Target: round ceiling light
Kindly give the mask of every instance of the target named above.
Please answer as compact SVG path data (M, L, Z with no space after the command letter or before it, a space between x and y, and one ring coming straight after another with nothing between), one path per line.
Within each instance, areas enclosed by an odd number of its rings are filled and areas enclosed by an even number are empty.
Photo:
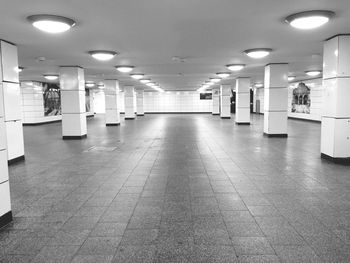
M266 48L257 48L253 49L249 49L244 51L244 53L248 56L252 58L258 59L263 58L269 55L272 51L272 49Z
M93 82L86 82L85 86L86 84L86 87L91 88L95 86L95 83Z
M149 82L145 85L152 87L156 86L156 83L154 82Z
M238 71L242 70L245 66L244 64L230 64L225 66L227 67L227 68L232 71Z
M221 78L226 78L230 76L230 73L228 72L220 72L215 74L217 75L217 76Z
M148 83L152 80L148 79L141 79L140 82L144 84Z
M290 15L291 16L286 17L285 22L289 23L292 27L299 29L305 30L312 29L319 27L327 23L335 14L335 13L331 11L321 10L315 10L311 11L307 11L294 14Z
M115 67L119 72L126 73L131 72L134 68L133 66L117 66Z
M263 84L261 83L256 83L253 85L257 88L262 88L263 86Z
M107 61L112 59L116 54L117 56L117 52L104 50L93 50L88 52L91 56L97 60L103 61Z
M130 76L134 79L138 80L143 78L144 76L144 74L131 74Z
M51 74L46 74L44 75L43 75L45 79L50 80L50 81L57 80L59 77L59 75Z
M311 70L309 71L305 71L305 72L308 76L313 77L317 76L321 74L321 71L319 70Z
M36 15L28 16L27 19L33 26L40 30L48 33L52 33L52 34L65 32L75 25L75 21L69 18L64 17L60 16L43 14L38 14L40 15Z
M210 82L215 83L217 83L221 81L221 79L219 78L210 78Z
M204 85L206 85L210 86L214 84L213 82L209 81L205 81Z
M297 77L294 76L288 76L288 81L292 81Z

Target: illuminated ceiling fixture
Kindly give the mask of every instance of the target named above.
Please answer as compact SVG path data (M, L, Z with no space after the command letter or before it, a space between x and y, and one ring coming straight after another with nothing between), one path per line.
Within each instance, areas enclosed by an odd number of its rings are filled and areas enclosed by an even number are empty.
M69 18L64 17L55 15L40 14L38 15L32 15L27 17L27 19L33 26L42 31L53 34L65 32L75 25L75 21Z
M311 11L307 11L294 14L290 15L291 16L286 17L285 21L293 27L298 29L307 30L316 28L321 26L327 23L335 14L335 13L331 11L321 10L313 10Z
M252 58L257 59L263 58L269 55L272 51L272 49L268 48L257 48L253 49L249 49L244 51L244 53L248 56Z
M97 84L97 86L99 89L103 89L104 87L104 83L101 82Z
M146 84L152 81L149 79L141 79L140 82L144 84Z
M261 83L256 83L253 85L257 88L262 88L263 86L263 84Z
M288 76L288 81L292 81L297 77L294 76Z
M208 85L208 87L212 86L214 83L210 81L205 81L204 85Z
M93 50L88 52L91 56L97 60L103 61L107 61L112 59L116 55L119 53L113 51L99 50Z
M156 86L156 83L154 82L149 82L147 83L146 84L146 85L152 87Z
M227 68L232 71L238 71L242 70L245 66L244 64L230 64L225 66L227 67Z
M59 77L59 75L51 74L46 74L44 75L43 75L45 79L50 80L50 81L57 80Z
M213 83L217 83L221 81L221 79L219 78L210 78L210 81Z
M309 71L305 71L305 73L309 76L313 77L317 76L321 74L321 71L319 70L311 70Z
M85 86L86 84L86 87L91 88L95 86L95 83L93 82L86 82Z
M130 76L134 79L138 80L143 78L144 76L144 74L131 74Z
M134 68L133 66L117 66L115 67L119 72L126 73L131 72Z
M225 78L229 77L230 75L230 73L228 72L220 72L215 74L217 75L217 76L224 79Z

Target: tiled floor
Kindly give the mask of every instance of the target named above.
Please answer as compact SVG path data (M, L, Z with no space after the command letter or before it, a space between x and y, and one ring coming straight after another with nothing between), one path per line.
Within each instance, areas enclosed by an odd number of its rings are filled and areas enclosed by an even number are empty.
M102 115L88 121L88 138L81 141L62 141L60 123L24 128L25 135L26 161L10 168L14 222L0 231L0 262L208 262L350 262L350 167L332 164L320 159L320 124L289 120L289 139L263 137L263 116L253 115L251 126L236 126L233 120L222 120L218 117L203 115L147 115L132 121L127 121L119 127L105 127Z

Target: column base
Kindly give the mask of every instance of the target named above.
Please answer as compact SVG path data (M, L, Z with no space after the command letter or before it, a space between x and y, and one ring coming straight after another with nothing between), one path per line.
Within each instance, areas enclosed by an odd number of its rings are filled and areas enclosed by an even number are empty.
M250 122L236 122L237 125L250 125Z
M331 161L332 162L337 164L350 165L350 157L341 158L333 157L330 156L323 153L321 153L321 158L327 160Z
M287 138L288 136L288 134L272 134L264 133L264 136L271 138Z
M87 134L79 136L62 136L62 139L65 140L78 140L87 138Z
M8 212L2 216L0 218L0 228L4 227L5 226L11 222L13 220L12 211L10 211Z
M105 125L107 126L120 126L120 123L109 123L107 124Z
M137 116L144 116L144 114L137 114Z
M136 118L134 117L125 117L125 120L134 120Z
M217 116L221 114L218 113L212 113L212 115Z
M231 117L221 117L221 119L231 119Z
M23 155L21 156L20 156L10 160L8 160L8 165L11 165L25 160L25 156Z

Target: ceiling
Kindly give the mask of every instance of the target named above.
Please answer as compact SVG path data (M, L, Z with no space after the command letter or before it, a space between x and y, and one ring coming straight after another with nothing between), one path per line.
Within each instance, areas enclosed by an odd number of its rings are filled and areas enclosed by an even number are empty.
M134 85L138 87L147 87L131 79L128 74L119 73L114 69L114 65L127 64L135 66L134 73L142 73L161 85L164 90L195 90L206 80L215 76L215 72L226 71L225 65L231 63L243 63L248 65L244 70L224 81L224 84L234 83L234 78L238 76L251 77L253 82L263 82L264 65L271 63L289 63L290 74L295 75L300 79L305 79L304 70L322 69L322 57L323 41L327 38L340 33L350 33L350 0L295 0L291 1L281 0L165 0L66 0L62 1L44 0L29 1L12 0L4 2L0 11L0 38L17 44L19 49L19 64L26 68L20 75L21 80L32 80L43 81L42 74L49 73L58 73L59 65L78 65L85 68L85 79L96 81L111 78L118 78L123 85ZM294 13L314 9L322 9L334 11L337 15L331 22L316 30L306 31L297 30L283 22L284 17ZM54 35L44 33L36 29L25 20L27 16L42 13L60 15L74 19L78 24L66 33ZM112 60L107 62L96 61L88 55L87 51L97 49L113 50L121 53ZM265 47L274 49L272 54L266 58L258 60L251 59L242 53L244 49ZM173 61L174 56L186 58L185 62ZM38 62L36 57L46 57L45 62Z

